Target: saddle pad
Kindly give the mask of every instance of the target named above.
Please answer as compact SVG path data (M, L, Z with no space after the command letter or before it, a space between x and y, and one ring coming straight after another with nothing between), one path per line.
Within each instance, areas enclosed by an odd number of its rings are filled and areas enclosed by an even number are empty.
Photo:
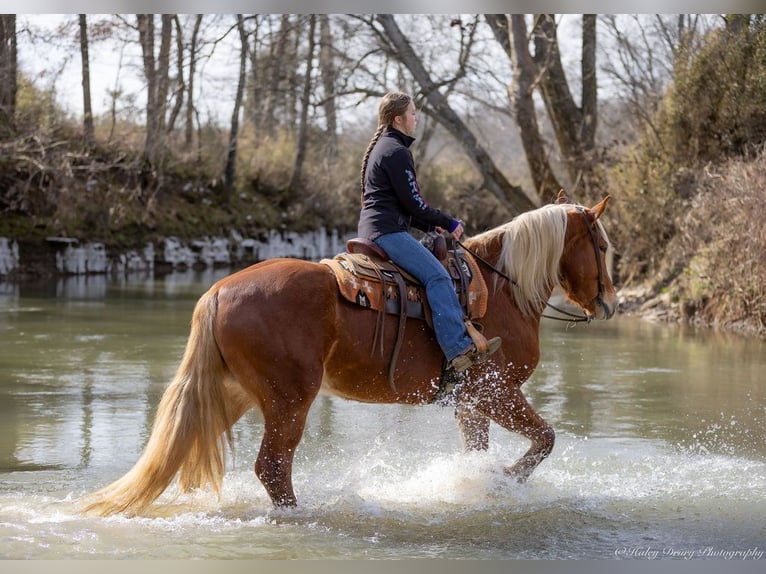
M404 278L407 300L407 316L430 321L430 313L422 284L413 277L389 262L382 262L361 254L340 253L332 259L324 259L319 262L330 267L334 272L340 293L345 299L360 306L397 315L400 315L399 289L393 274L398 272ZM461 251L460 256L463 263L463 268L470 280L468 287L469 319L479 319L486 313L488 297L487 286L475 260L468 254Z

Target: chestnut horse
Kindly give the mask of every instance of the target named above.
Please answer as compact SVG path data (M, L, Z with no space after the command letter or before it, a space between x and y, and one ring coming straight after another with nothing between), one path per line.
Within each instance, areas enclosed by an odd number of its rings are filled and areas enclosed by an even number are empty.
M444 358L431 331L422 321L408 318L393 390L388 381L388 356L370 355L377 314L340 298L332 271L321 263L290 259L274 259L261 262L218 281L197 301L185 353L174 379L163 394L148 443L138 461L122 478L86 497L84 510L105 515L120 512L135 514L145 510L169 485L178 473L181 492L211 484L218 494L224 477L226 444L233 449L231 427L248 410L257 406L264 418L263 437L254 470L275 506L296 505L291 475L294 453L301 439L309 410L320 390L347 399L373 403L429 404L436 395ZM569 204L561 194L558 202L520 215L508 223L466 240L465 247L481 257L483 274L490 291L487 312L482 321L484 335L502 337L502 349L462 374L456 401L457 422L466 449L487 449L490 420L531 440L527 453L505 471L523 482L554 447L554 430L526 401L521 388L538 364L540 318L552 291L557 287L589 318L609 319L614 313L617 297L605 264L609 243L600 220L610 196L590 208ZM385 340L387 350L394 348L397 317L390 315Z

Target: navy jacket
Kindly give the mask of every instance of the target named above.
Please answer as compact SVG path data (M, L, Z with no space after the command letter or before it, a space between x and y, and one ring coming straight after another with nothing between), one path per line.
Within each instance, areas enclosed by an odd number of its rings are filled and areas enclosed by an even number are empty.
M458 226L459 222L446 213L429 206L422 196L417 183L412 154L409 147L415 139L389 126L383 133L371 152L364 177L363 203L358 226L358 236L365 238L375 240L378 236L394 232L407 231L413 226L423 231L431 231L437 226L452 232Z

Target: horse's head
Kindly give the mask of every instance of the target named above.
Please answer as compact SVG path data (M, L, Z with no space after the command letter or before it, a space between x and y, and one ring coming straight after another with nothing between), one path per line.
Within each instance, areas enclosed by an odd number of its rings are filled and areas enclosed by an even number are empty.
M617 295L610 276L607 256L610 246L603 227L599 221L610 199L609 195L591 208L575 206L567 213L567 223L564 248L560 262L560 277L561 287L566 294L569 300L597 319L608 319L614 314L617 304ZM560 192L557 203L567 203L566 196Z

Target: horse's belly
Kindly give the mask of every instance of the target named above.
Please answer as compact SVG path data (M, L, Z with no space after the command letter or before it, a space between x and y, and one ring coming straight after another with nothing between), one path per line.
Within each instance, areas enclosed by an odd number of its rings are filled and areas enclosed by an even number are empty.
M321 391L343 398L365 402L427 403L438 389L441 370L442 355L437 346L429 341L430 337L419 337L413 328L409 336L405 338L396 361L392 386L389 380L389 373L394 341L384 346L382 354L379 347L371 350L371 339L346 341L341 337L325 361Z

